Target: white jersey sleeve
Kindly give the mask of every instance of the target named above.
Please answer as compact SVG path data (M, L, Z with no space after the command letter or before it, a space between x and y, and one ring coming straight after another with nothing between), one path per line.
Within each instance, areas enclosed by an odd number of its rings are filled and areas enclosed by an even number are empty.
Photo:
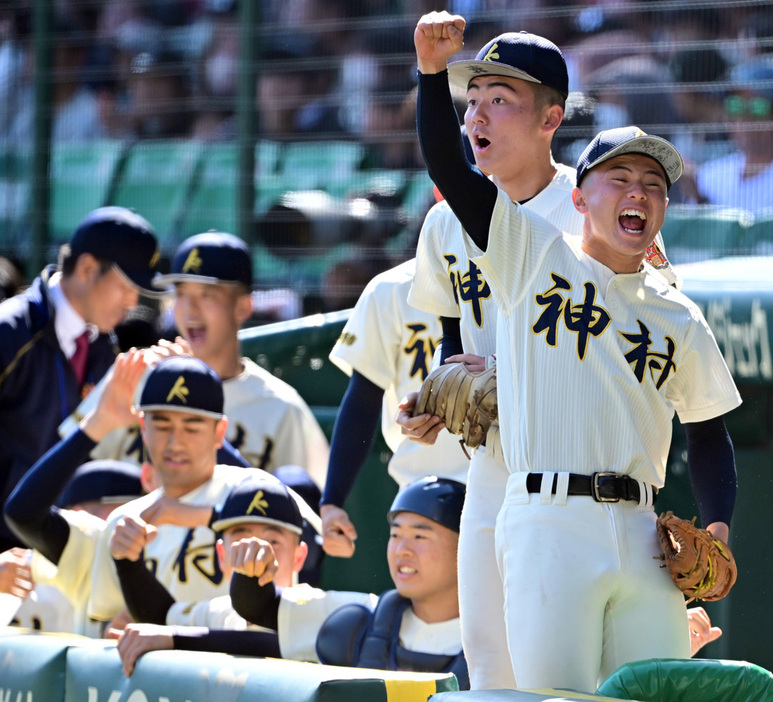
M60 510L60 514L69 524L69 538L60 557L58 565L54 565L37 552L33 552L32 571L33 577L37 583L50 585L58 589L72 606L73 632L85 636L97 636L98 626L87 617L87 606L91 590L91 568L96 552L97 544L103 533L106 525L103 520L84 511Z
M281 596L278 614L278 629L280 650L283 658L311 662L319 662L316 651L316 641L318 632L327 617L343 605L350 604L359 604L370 610L374 609L378 599L376 595L357 592L327 591L305 585L301 585L284 589Z
M410 260L377 276L366 286L330 354L330 360L349 376L355 370L384 391L382 406L382 434L393 455L389 464L389 472L399 485L403 485L430 472L465 483L468 466L468 461L456 438L443 431L433 447L423 447L405 438L394 420L401 400L410 392L418 390L430 370L434 353L442 333L439 316L412 308L406 300L413 280L416 260Z
M230 596L220 596L209 600L194 602L175 602L167 613L166 625L193 626L203 626L212 629L246 630L249 624L232 609Z

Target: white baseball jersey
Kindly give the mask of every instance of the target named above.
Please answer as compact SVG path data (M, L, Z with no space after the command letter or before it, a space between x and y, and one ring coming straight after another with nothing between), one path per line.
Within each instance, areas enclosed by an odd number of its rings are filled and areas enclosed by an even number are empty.
M462 345L466 353L486 356L495 353L497 309L488 284L477 265L469 259L465 246L463 228L445 201L434 206L427 215L418 240L415 278L407 300L410 305L435 315L460 319ZM524 206L548 219L561 229L578 235L582 232L583 219L573 205L571 195L575 182L575 170L557 163L557 172L550 184Z
M181 602L193 602L229 594L229 586L219 566L215 548L216 535L210 528L203 526L193 529L166 524L158 526L158 536L145 547L144 555L146 564L174 598ZM108 621L125 607L120 585L109 550L109 538L117 521L124 515L139 516L142 511L155 502L163 489L159 489L147 495L131 501L113 511L107 521L107 525L97 540L91 574L91 594L88 605L88 614L95 619ZM233 486L257 474L265 477L266 472L255 469L221 465L215 465L212 479L180 498L181 503L219 506ZM310 512L307 506L302 512L306 516Z
M304 468L320 488L324 487L329 453L329 446L326 438L308 406L295 389L248 358L243 358L244 370L240 375L223 382L225 412L229 420L227 439L255 466L271 472L282 465L298 465Z
M227 439L252 465L270 472L283 465L298 465L304 468L322 489L326 477L329 449L327 440L309 407L294 388L245 357L242 361L244 368L241 374L223 382L224 400L224 411L229 421ZM115 459L140 465L142 461L142 442L138 426L113 431L90 452L93 459ZM95 406L101 388L97 387L85 401ZM88 407L76 409L75 417L85 412ZM139 388L134 397L139 397Z
M105 527L105 521L84 511L60 510L60 514L69 524L69 537L56 566L36 551L33 551L32 570L33 578L36 583L52 586L59 590L72 607L73 633L96 638L101 637L101 622L96 622L87 616L87 606L91 588L91 570L95 555L97 542Z
M484 273L499 311L497 326L498 401L502 444L509 471L569 471L588 475L600 470L622 473L658 487L663 486L674 410L682 422L698 422L722 415L740 404L740 397L710 329L698 308L646 265L636 274L618 275L583 252L579 238L562 234L555 226L525 208L514 205L500 189L493 214L488 249L484 254L468 239L468 254Z
M194 602L177 602L170 607L166 619L166 625L191 626L203 626L213 629L254 630L269 631L265 628L250 624L233 609L230 596L220 596L209 600Z
M433 355L442 335L440 320L437 315L420 311L410 306L407 299L415 271L415 258L374 277L365 288L329 356L330 360L350 377L355 370L384 391L382 406L382 434L393 454L387 471L401 486L430 473L465 483L469 464L457 438L445 431L441 434L433 447L422 446L404 437L395 421L400 400L411 391L418 391L430 370Z
M29 629L39 632L75 634L74 608L57 587L37 583L34 588L22 602L12 618L11 625Z
M345 604L359 604L373 611L378 601L378 596L359 592L327 591L303 585L282 590L278 614L278 629L280 650L283 658L312 662L319 662L316 650L317 635L322 625L329 615ZM459 618L431 624L424 622L414 614L412 608L407 607L404 612L400 629L400 644L408 650L441 655L456 655L462 650Z

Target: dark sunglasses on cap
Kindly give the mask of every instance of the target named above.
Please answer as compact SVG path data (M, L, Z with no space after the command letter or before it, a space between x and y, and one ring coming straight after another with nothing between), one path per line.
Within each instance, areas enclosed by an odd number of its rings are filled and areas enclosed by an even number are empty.
M768 118L771 114L771 100L761 96L757 96L746 98L736 95L732 95L725 98L724 105L725 110L729 115L737 117L748 115L756 119Z

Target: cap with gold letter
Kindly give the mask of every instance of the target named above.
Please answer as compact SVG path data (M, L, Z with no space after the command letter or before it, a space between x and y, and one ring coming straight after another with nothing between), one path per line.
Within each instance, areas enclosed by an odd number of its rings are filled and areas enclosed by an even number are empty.
M224 398L222 384L215 372L199 359L188 357L173 357L161 361L149 374L143 388L137 409L142 411L175 410L220 419L223 415Z

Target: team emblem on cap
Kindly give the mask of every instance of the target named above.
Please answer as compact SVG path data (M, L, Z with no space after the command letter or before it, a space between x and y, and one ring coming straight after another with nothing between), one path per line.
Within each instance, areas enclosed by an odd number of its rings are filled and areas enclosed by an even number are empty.
M499 59L500 57L499 53L494 53L498 48L498 43L494 43L487 52L483 59L485 61L491 61Z
M187 403L187 397L190 391L185 385L185 380L184 376L180 375L175 382L167 396L165 401L170 402L172 399L177 398L186 405Z
M189 254L182 268L182 273L192 272L197 273L200 269L203 262L199 254L198 247L194 247Z
M160 251L158 247L157 246L152 256L149 264L151 268L155 268L157 264L160 259Z
M258 490L255 494L245 514L248 515L252 514L254 510L259 511L262 515L266 516L269 505L268 501L264 498L264 494L262 490Z

